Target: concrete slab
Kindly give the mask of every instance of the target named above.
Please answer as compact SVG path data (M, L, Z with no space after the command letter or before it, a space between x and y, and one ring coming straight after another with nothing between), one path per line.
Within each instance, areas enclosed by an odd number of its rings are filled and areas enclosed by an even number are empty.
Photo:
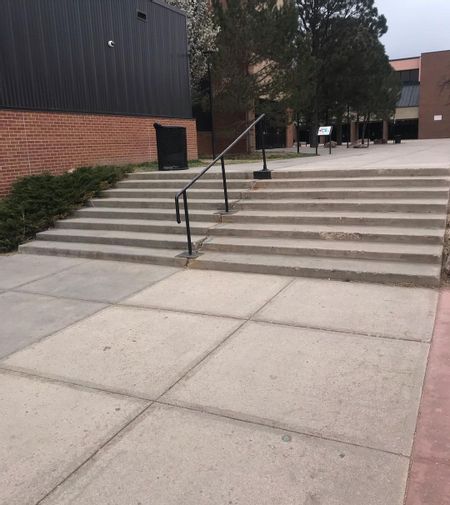
M0 357L5 356L43 337L51 334L102 309L106 305L92 302L60 299L39 295L15 292L5 292L0 294L0 310L1 318L0 341Z
M141 265L130 263L94 260L86 262L69 270L61 272L41 280L22 286L21 291L23 291L84 299L114 303L135 292L176 272L177 268L155 265Z
M178 310L182 310L227 316L246 318L250 317L257 309L261 307L292 280L287 277L214 271L199 271L185 270L125 300L125 304L148 306Z
M14 374L0 372L0 503L10 505L34 504L42 498L74 470L99 447L146 406L145 402L103 393L83 390L45 381L27 378Z
M428 345L423 343L381 339L260 323L249 322L222 347L189 374L163 398L184 406L197 406L241 418L258 421L300 432L389 451L406 455L410 454L426 361Z
M57 257L49 257L34 255L28 255L14 254L10 255L0 256L0 289L10 289L60 271L82 264L86 260Z
M338 505L401 505L409 460L398 456L293 434L287 434L277 430L216 417L207 414L160 406L152 406L139 422L108 445L45 500L42 505L66 505L70 504L97 505L127 505L131 504L180 505L252 504L265 505L313 505L317 504Z
M428 289L387 286L372 284L347 283L335 281L308 279L298 279L260 311L254 319L318 328L322 328L388 337L429 341L432 335L438 295L438 291Z
M92 385L120 392L133 394L148 398L156 398L181 377L195 364L239 326L238 320L190 314L126 307L112 307L8 358L3 364L22 370L28 370L47 376L72 380L80 384Z

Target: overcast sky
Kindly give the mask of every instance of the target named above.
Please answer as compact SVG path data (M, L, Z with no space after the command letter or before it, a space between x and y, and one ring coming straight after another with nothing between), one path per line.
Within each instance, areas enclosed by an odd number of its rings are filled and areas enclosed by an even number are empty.
M443 50L450 50L450 0L374 0L379 12L386 16L389 28L388 33L380 39L385 45L388 56L392 59L419 55L424 52Z

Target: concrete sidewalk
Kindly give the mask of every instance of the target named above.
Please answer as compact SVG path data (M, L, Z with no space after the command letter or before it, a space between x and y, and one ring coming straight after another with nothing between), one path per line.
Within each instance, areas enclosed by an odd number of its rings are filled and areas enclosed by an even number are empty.
M359 284L263 275L175 269L166 267L26 255L0 256L0 310L3 318L0 339L0 503L11 505L45 504L120 505L237 505L402 505L404 498L415 429L438 298L437 290Z
M436 140L407 140L398 145L393 144L377 145L371 144L369 148L363 149L346 148L346 144L333 149L331 154L321 146L318 151L320 156L315 156L300 158L294 158L282 160L268 160L268 168L272 170L295 170L302 169L306 170L321 169L341 169L356 168L360 169L411 168L450 168L450 139L438 139ZM226 164L227 170L253 170L261 168L261 160L254 163ZM280 151L293 153L297 152L295 146L289 149L273 149L274 153ZM308 154L315 154L315 149L308 147L302 147L301 152ZM198 168L191 171L199 171Z

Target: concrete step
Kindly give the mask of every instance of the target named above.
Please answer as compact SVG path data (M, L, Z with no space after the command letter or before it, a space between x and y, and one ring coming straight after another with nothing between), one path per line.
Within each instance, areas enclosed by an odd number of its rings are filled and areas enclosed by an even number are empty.
M114 245L82 243L58 242L34 240L19 247L19 252L22 253L47 255L56 256L65 256L97 259L122 261L163 265L180 267L184 267L188 261L182 257L177 257L182 251L170 249L155 248L155 249Z
M388 177L450 177L450 168L381 168L359 169L342 168L340 169L312 169L305 167L304 169L298 170L286 168L272 171L272 178L276 179L281 178L286 178L290 179L295 178L345 178Z
M169 221L158 220L110 219L84 218L74 218L58 221L56 224L56 229L65 230L69 229L82 230L111 230L135 232L154 233L165 234L186 234L185 226L179 224L173 219ZM206 235L209 229L215 223L204 223L191 220L191 233L195 235Z
M382 212L421 213L446 213L447 207L447 201L443 200L415 199L382 199L384 198L365 200L364 199L328 200L304 199L300 200L291 198L274 200L264 199L243 199L234 203L235 209L252 210L275 211L327 211L374 212L380 211Z
M173 201L177 192L171 189L126 189L114 188L100 193L103 198L130 198L162 199L166 198ZM224 194L223 190L195 189L190 189L188 193L188 200L203 199L224 199ZM236 190L228 190L228 197L231 199L240 199L243 192Z
M106 219L119 219L146 220L153 221L158 220L171 221L175 221L175 210L171 208L169 209L152 209L148 210L136 208L94 207L86 207L74 212L74 217ZM190 210L190 216L192 221L210 223L218 222L220 214L213 209L209 210Z
M134 247L170 249L178 249L182 251L186 248L186 240L185 236L181 234L151 233L130 232L110 230L93 230L61 229L57 228L48 230L37 234L38 241L67 242L118 245ZM199 248L205 237L193 235L192 240L194 247Z
M416 263L430 263L439 265L441 261L442 249L441 245L402 244L400 248L398 243L334 240L316 240L238 237L216 236L207 239L203 244L202 251L213 251L246 254L250 255L254 254L304 256L342 258L367 259L387 261L404 261Z
M283 179L278 178L270 180L265 180L255 181L255 187L262 189L299 188L338 188L367 187L371 188L375 187L392 188L396 187L407 188L419 187L420 188L427 188L431 187L448 189L450 179L441 177L365 177L367 178L360 177L350 178L342 177L340 178L315 178Z
M207 165L204 167L200 167L187 171L136 171L128 174L128 179L139 180L183 180L185 184L196 176ZM236 180L250 180L254 177L252 171L235 170L231 168L226 169L227 179ZM222 180L222 175L219 162L218 165L210 169L207 173L202 176L201 180Z
M328 189L320 189L312 190L295 188L293 189L262 189L249 192L243 193L243 197L247 199L268 199L272 200L281 199L295 199L300 201L303 199L398 199L435 199L444 201L448 201L448 189L418 188L410 188L394 189L390 188L370 189L362 187L356 187L354 188L338 190Z
M125 208L129 209L133 208L144 209L172 209L175 213L174 193L172 198L156 198L152 199L146 198L97 198L89 201L93 208L100 207L105 208ZM224 209L224 200L223 199L195 199L189 200L189 210L211 210L213 213ZM234 205L237 200L229 199L230 205ZM182 201L180 203L182 206Z
M223 223L211 228L208 233L213 236L232 236L268 238L303 239L338 240L360 240L384 242L389 241L398 243L443 244L443 230L415 228L411 229L400 227L366 227L362 226L322 225L303 225L271 224Z
M349 225L413 227L426 228L437 228L441 229L445 228L446 220L442 214L379 212L336 212L330 211L326 212L302 211L304 212L286 211L268 211L264 212L260 211L243 210L239 212L231 214L222 213L222 221L232 223L254 223L271 224L275 223L296 224L339 225Z
M270 254L241 254L207 251L191 262L189 267L196 268L284 275L335 279L349 281L372 282L433 287L438 287L440 279L440 265L432 265L420 263L409 263L338 258L293 256Z
M123 189L169 189L175 193L182 189L189 181L185 180L173 179L166 180L162 179L148 180L129 180L125 179L117 184L116 188ZM207 179L205 180L201 179L193 185L193 189L206 189L219 190L223 191L223 184L222 179ZM227 188L232 189L245 190L251 187L255 183L251 180L232 180L227 180Z

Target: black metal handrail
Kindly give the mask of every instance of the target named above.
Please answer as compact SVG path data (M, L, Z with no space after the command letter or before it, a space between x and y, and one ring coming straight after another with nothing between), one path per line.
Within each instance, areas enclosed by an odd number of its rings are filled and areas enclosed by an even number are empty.
M196 176L182 189L175 195L176 220L179 225L181 221L179 198L183 196L184 211L187 237L188 255L190 257L194 256L193 251L190 227L189 212L187 194L187 190L191 188L200 178L220 160L221 162L222 177L224 196L225 208L225 212L229 213L229 208L226 173L224 157L232 147L234 147L254 126L265 118L265 114L262 114L253 122L224 150L205 168ZM261 135L261 143L263 162L263 172L269 172L267 167L264 141L265 129L264 122Z

